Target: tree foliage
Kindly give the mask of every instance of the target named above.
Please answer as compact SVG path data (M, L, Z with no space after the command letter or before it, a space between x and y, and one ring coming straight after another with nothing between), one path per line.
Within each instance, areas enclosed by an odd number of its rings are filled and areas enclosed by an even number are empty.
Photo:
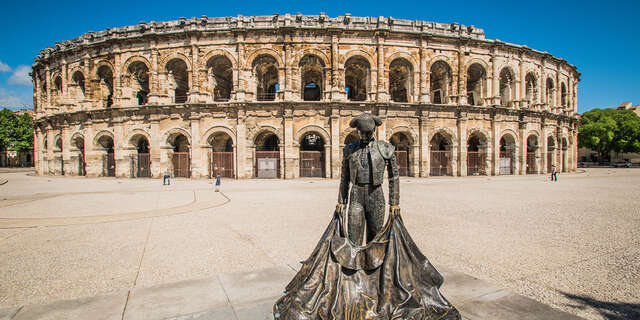
M578 142L580 147L586 147L598 152L601 161L609 157L612 151L621 153L640 152L640 118L633 110L601 109L595 109L585 112L582 116L582 123L579 129Z
M0 149L20 151L28 151L33 150L33 120L28 114L24 113L18 116L11 111L5 108L5 109L0 110Z

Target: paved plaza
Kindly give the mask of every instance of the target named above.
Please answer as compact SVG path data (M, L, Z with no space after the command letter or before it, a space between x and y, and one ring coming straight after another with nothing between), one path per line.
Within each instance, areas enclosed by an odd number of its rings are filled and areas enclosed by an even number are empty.
M126 304L131 315L145 308L144 294L163 288L172 292L178 305L183 287L198 288L210 292L205 301L225 300L233 306L235 297L239 297L235 317L239 318L246 303L234 288L253 274L279 280L264 288L251 289L269 295L260 311L267 309L302 260L306 259L329 222L337 198L338 180L303 179L297 180L223 180L222 193L214 193L210 180L173 180L170 186L163 186L160 180L99 178L37 177L25 172L0 172L0 308L11 314L17 306L57 303L61 300L103 299L114 305ZM483 319L482 312L474 313L455 286L447 291L447 283L466 283L475 278L486 288L495 288L483 297L496 297L512 291L522 299L528 298L587 319L623 319L640 317L640 242L640 169L589 169L581 173L560 175L557 183L551 183L546 176L527 176L401 179L400 200L403 218L409 232L424 253L445 275L444 294L470 319ZM230 310L222 308L210 312L221 314ZM16 319L30 318L19 312ZM118 318L126 318L120 308Z

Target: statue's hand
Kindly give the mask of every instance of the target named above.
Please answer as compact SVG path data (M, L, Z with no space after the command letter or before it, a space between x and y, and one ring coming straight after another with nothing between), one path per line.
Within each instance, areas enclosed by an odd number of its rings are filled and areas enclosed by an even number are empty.
M397 205L393 205L395 206L390 206L390 213L392 216L396 216L400 214L400 207Z
M336 205L336 212L338 212L340 214L344 214L345 209L345 205L340 203Z

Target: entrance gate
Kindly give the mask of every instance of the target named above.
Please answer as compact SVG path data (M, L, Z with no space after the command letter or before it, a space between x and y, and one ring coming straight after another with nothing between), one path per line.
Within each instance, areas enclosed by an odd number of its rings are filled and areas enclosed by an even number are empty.
M181 177L190 178L190 157L189 152L174 152L172 158L173 169L174 177Z
M467 152L467 176L480 175L486 175L486 169L485 171L486 161L487 157L485 152L478 152L472 151L474 152Z
M535 152L527 152L527 164L526 173L529 174L536 174L536 157Z
M547 155L547 171L548 173L552 172L552 168L553 164L552 162L553 158L553 154L552 152L548 152Z
M280 152L278 151L255 151L256 158L255 169L255 173L254 173L257 178L280 178L280 168L279 164ZM261 159L271 159L268 161L261 161Z
M397 150L395 151L394 151L396 158L396 159L398 166L398 171L400 176L409 176L409 165L408 152L405 150Z
M84 159L84 153L80 153L78 157L78 175L81 176L86 176L86 163Z
M221 177L230 178L234 178L234 167L233 152L211 152L211 166L210 170L212 177L216 177L219 173Z
M107 153L105 156L104 160L104 164L105 176L111 177L115 177L116 165L116 163L114 153Z
M442 151L430 151L430 176L439 176L452 175L451 164L451 151L447 150Z
M151 173L150 166L151 162L149 153L138 153L137 158L137 171L136 176L139 177L151 177Z
M320 151L300 151L300 177L324 177L324 170L325 172L323 157L323 153Z
M502 175L512 175L513 173L513 159L514 157L513 153L509 152L500 152L499 167L499 174Z

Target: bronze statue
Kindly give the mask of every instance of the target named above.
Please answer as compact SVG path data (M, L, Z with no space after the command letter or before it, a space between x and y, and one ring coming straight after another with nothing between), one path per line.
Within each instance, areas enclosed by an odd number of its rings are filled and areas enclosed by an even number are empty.
M400 214L398 170L393 145L373 139L374 130L382 121L374 115L363 113L351 121L350 125L359 131L360 141L349 144L343 150L342 171L338 202L331 221L313 252L286 288L285 294L274 305L273 312L275 320L388 320L392 319L415 320L439 319L446 320L460 320L459 312L438 292L444 279L419 250L404 227ZM382 185L385 168L389 179L389 218L383 226L385 205ZM348 222L344 223L344 212L349 194ZM366 232L366 244L361 243Z

